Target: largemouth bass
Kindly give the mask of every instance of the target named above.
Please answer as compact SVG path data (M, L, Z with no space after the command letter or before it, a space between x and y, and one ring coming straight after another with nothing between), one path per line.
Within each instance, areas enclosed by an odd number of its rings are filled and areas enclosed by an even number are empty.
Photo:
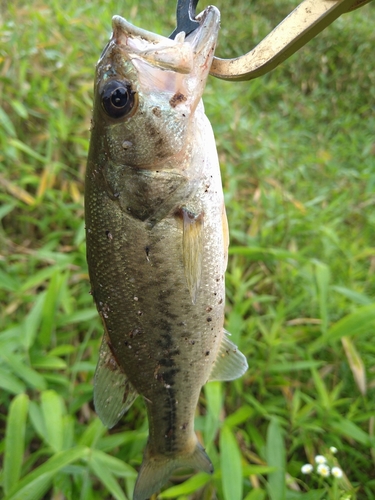
M182 32L173 40L137 28L119 16L113 17L113 33L98 62L96 71L93 119L85 189L87 255L92 293L105 329L94 384L94 400L96 412L107 427L115 425L139 393L145 401L149 425L149 437L134 491L134 500L144 500L160 489L175 469L181 466L195 468L211 473L214 467L194 434L194 416L201 388L208 380L232 380L242 375L247 369L246 359L229 339L223 327L225 292L224 276L227 264L228 230L218 161L213 133L201 100L215 48L219 26L219 11L214 7L209 7L197 17L201 26L186 38Z

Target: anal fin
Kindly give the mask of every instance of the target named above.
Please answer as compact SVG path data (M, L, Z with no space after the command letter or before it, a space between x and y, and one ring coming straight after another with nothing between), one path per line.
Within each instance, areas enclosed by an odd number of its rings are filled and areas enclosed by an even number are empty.
M247 359L239 349L229 340L228 335L230 335L225 329L222 340L216 360L209 377L208 381L228 381L236 379L242 376L247 371L248 367Z
M119 421L122 416L130 407L138 395L134 388L128 380L125 374L118 364L110 348L109 341L104 334L99 353L99 358L94 378L94 403L95 409L101 421L106 427L111 428Z
M195 214L186 208L181 208L183 223L183 258L185 275L188 287L193 304L195 304L201 281L203 252L203 214Z

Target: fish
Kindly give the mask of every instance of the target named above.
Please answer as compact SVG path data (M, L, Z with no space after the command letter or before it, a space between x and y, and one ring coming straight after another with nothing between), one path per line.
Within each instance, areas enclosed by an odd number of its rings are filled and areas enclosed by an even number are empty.
M143 398L148 416L149 435L134 490L133 500L144 500L160 490L177 468L186 467L212 473L213 465L194 431L194 417L202 385L213 380L229 381L242 376L248 368L246 358L232 342L224 328L225 272L227 266L229 237L220 170L213 131L204 109L202 97L215 49L219 28L220 12L210 5L197 18L200 27L187 36L182 32L173 40L134 26L120 15L112 18L112 35L96 66L92 125L85 183L85 212L87 255L91 292L104 327L104 332L94 379L94 405L99 418L109 429L117 423L139 395Z

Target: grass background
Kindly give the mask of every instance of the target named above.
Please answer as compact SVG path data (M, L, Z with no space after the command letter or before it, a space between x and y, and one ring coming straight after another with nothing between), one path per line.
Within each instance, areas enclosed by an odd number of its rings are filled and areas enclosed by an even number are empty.
M375 169L375 5L370 4L338 20L271 74L250 82L228 83L210 77L204 97L206 110L216 134L231 233L231 246L227 282L227 328L249 360L248 374L231 384L211 383L205 387L197 410L196 427L215 465L215 476L181 474L174 476L159 498L236 500L351 499L375 500L375 340L375 246L374 241ZM113 431L104 429L92 407L92 381L102 329L89 292L85 250L83 211L83 182L88 145L95 63L109 36L111 15L120 14L139 26L166 35L173 31L175 2L142 1L31 1L1 2L0 51L0 425L1 495L8 500L97 500L130 498L147 435L144 406L139 399ZM297 2L282 0L217 2L223 16L217 56L232 57L248 51L291 11ZM346 476L341 481L301 475L300 467L320 453L341 466ZM334 458L327 450L332 445L340 450Z

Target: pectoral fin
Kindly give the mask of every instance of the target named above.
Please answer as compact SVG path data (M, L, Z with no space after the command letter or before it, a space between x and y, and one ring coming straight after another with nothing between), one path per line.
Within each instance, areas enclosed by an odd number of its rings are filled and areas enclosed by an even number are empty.
M209 377L209 381L228 381L236 379L242 376L248 368L248 364L245 356L239 350L236 345L231 342L228 337L229 333L225 330L220 347L215 363Z
M203 247L203 214L199 214L197 215L185 208L181 208L183 223L183 258L185 274L188 287L193 304L195 304L201 281L202 269Z
M118 364L110 348L109 341L104 334L99 353L99 358L94 379L94 404L96 412L104 425L111 429L119 420L122 416L130 407L138 395L133 387L128 380L125 374Z

